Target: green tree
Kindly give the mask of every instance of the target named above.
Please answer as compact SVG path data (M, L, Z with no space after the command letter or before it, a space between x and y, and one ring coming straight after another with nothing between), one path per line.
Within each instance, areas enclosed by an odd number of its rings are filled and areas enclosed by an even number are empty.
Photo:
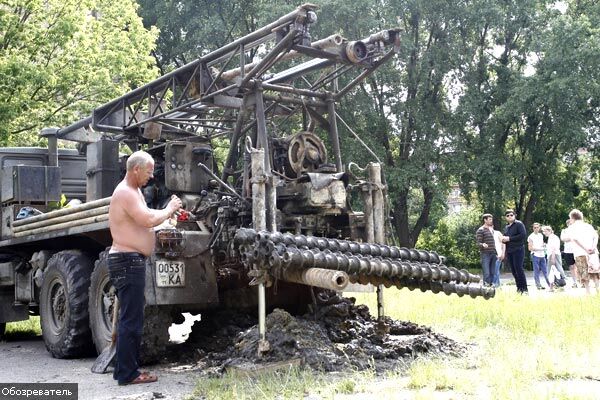
M431 228L425 229L417 242L419 248L435 250L447 258L446 264L457 268L476 269L480 269L480 260L479 251L475 239L475 233L478 227L481 226L481 211L475 208L468 208L460 212L448 215L439 220L435 228Z
M118 96L126 91L151 79L157 74L151 54L158 33L156 29L146 30L136 12L137 4L131 0L115 2L107 0L5 0L0 7L0 145L30 145L38 140L36 135L42 127L56 125L63 126L87 115L93 107Z
M187 0L176 1L168 0L140 0L140 13L146 27L156 26L160 28L160 33L156 49L153 54L162 74L186 64L215 49L223 46L242 36L251 32L294 8L285 1L245 0L226 0L222 1L208 0L201 1Z
M535 219L553 214L551 222L562 225L564 219L550 211L561 210L563 217L575 201L576 191L570 190L576 183L577 178L570 169L577 166L577 149L595 141L594 128L598 126L597 120L598 88L598 31L588 17L597 13L589 6L561 13L552 2L536 0L516 2L482 2L473 11L484 16L476 26L479 40L470 40L474 45L472 62L465 64L463 71L465 90L456 113L457 129L462 130L459 143L464 152L459 164L464 189L468 189L473 181L485 210L498 215L506 205L514 208L528 227Z
M395 1L377 2L365 0L357 4L332 0L324 3L319 17L321 21L335 21L334 29L349 38L363 38L378 30L393 27L402 28L401 50L394 60L365 81L352 93L343 100L340 114L379 157L383 165L389 192L393 229L400 244L413 247L421 231L429 222L433 209L439 209L449 188L449 172L445 165L452 154L452 133L449 129L449 112L448 89L445 80L460 59L459 26L461 22L461 7L442 1ZM344 155L346 162L353 161L363 164L374 160L340 127L342 143L346 151ZM331 34L331 22L320 27L330 30L318 35Z

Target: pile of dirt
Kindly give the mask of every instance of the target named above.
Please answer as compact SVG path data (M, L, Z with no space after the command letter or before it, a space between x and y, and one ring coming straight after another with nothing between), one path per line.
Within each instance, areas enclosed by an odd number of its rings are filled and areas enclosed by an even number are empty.
M220 373L230 367L253 365L298 359L315 370L324 371L362 370L373 368L380 372L408 365L411 360L423 355L437 355L454 356L464 352L467 347L442 335L432 332L430 328L409 322L397 321L387 317L382 325L371 316L366 306L356 305L353 298L344 298L337 295L321 294L318 308L303 316L293 316L281 309L276 309L267 316L266 325L270 349L258 357L258 329L255 319L247 315L230 312L203 316L202 321L195 324L187 342L173 352L169 358L174 357L180 362L183 353L188 357L187 361L202 364L204 368Z

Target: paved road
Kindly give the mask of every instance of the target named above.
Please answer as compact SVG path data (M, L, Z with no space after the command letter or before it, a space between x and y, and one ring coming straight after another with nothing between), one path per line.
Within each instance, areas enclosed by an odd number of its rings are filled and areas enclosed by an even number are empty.
M96 358L91 358L68 360L61 360L52 358L45 348L41 336L17 341L0 342L0 382L39 383L58 383L71 382L78 383L79 399L84 400L92 399L96 400L123 399L133 400L168 399L180 400L193 391L197 375L199 371L197 366L180 364L174 365L161 365L149 369L159 375L159 381L150 384L123 386L118 386L110 373L100 375L91 373L90 369ZM188 323L170 331L172 340L182 339L189 331L190 322L188 318Z

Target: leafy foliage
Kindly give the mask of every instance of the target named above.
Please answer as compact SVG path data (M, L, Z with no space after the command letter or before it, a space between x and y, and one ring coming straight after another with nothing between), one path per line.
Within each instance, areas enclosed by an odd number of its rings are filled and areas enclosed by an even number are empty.
M153 48L157 33L157 29L145 30L136 12L137 4L131 0L115 2L107 0L6 0L0 6L0 143L5 146L31 144L37 141L35 136L42 127L56 125L63 126L87 115L91 109L154 77L156 73L150 52Z
M475 238L475 232L481 224L481 212L474 208L468 208L458 213L454 213L446 216L439 220L435 228L425 229L420 236L417 245L419 248L435 250L447 258L447 265L459 268L476 269L480 268L479 257L479 251L476 245Z

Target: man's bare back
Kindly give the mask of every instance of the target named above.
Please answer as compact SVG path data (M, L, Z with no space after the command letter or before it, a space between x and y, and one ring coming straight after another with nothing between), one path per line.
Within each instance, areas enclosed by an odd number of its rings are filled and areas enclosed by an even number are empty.
M142 152L133 153L137 158L137 163L128 163L128 169L124 180L119 183L113 193L109 209L109 226L113 241L110 252L138 252L148 256L153 252L155 243L153 227L159 225L182 206L181 200L174 195L164 210L154 210L148 208L140 190L153 177L154 162L149 154Z

